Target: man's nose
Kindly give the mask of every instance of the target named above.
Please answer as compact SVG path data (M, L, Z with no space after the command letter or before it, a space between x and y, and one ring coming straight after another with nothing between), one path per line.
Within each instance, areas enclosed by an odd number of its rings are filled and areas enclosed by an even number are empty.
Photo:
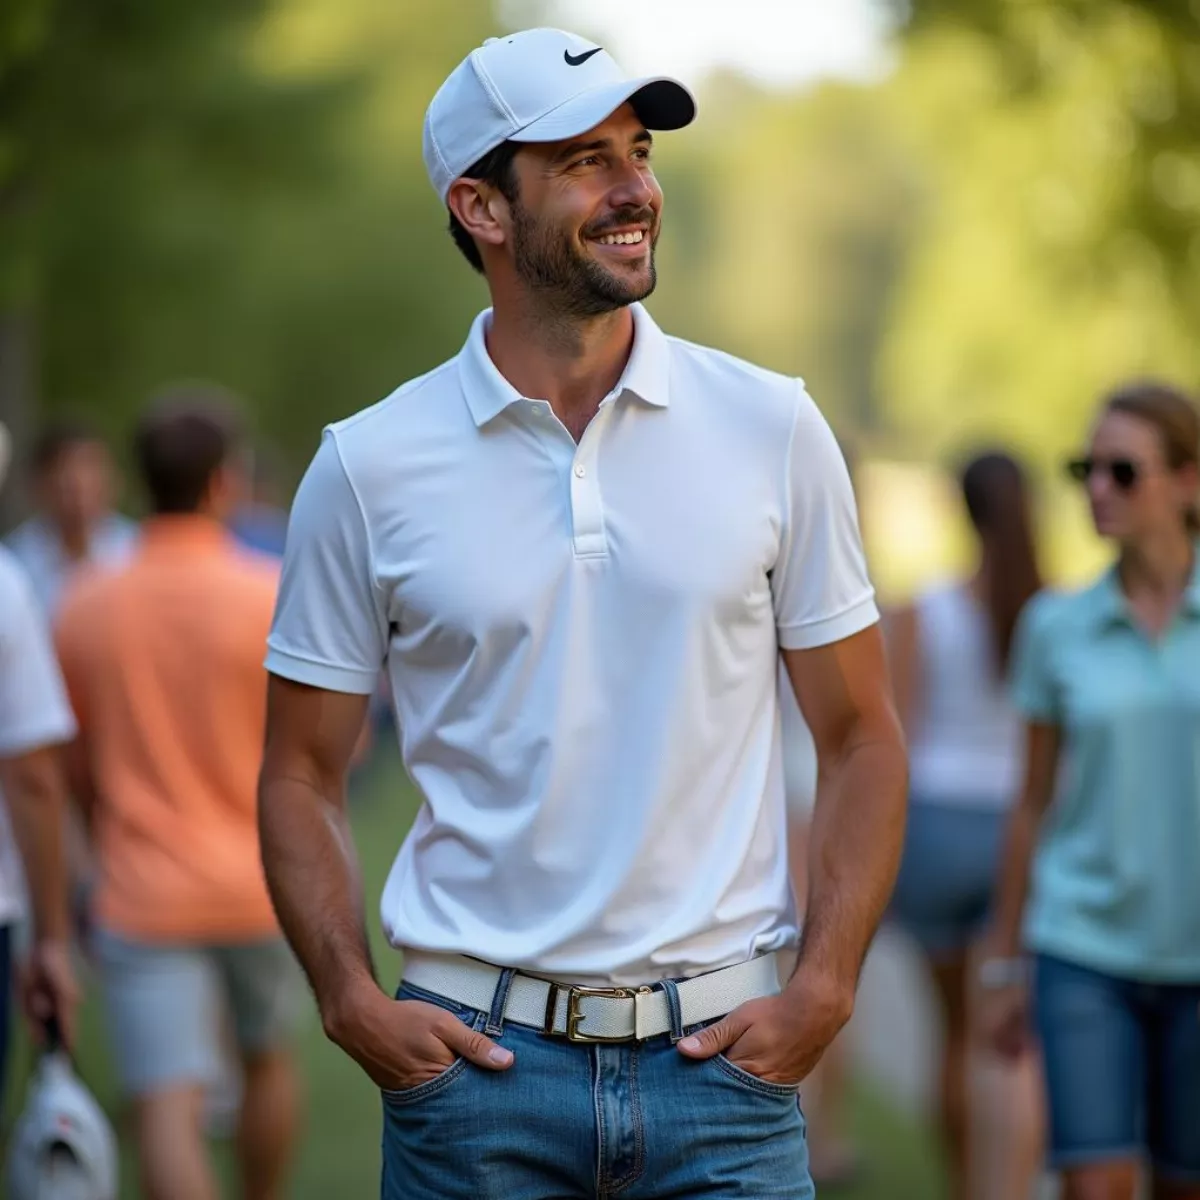
M610 202L614 208L639 207L649 207L655 196L655 189L645 171L632 164L625 164L617 169L621 175L615 182L610 195Z

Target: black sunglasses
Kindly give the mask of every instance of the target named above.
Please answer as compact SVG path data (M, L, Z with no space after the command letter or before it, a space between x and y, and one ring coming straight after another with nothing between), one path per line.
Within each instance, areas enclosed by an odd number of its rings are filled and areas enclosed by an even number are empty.
M1074 480L1085 484L1096 471L1106 473L1116 487L1125 492L1135 487L1140 475L1140 469L1136 463L1128 459L1114 459L1108 460L1089 457L1070 460L1067 464L1068 473Z

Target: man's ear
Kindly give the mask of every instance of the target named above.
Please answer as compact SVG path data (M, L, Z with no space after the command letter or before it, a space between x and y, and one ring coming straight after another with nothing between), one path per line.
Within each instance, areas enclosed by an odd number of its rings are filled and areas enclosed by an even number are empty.
M509 209L507 201L494 189L478 181L463 178L455 181L451 186L447 196L447 205L467 233L480 243L499 246L505 241Z

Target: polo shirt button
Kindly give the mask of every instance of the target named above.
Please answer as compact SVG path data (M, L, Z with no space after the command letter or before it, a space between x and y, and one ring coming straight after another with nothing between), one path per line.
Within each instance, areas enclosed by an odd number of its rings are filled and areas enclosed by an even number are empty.
M586 467L581 463L575 465L574 469L574 473L577 478L584 478L586 474Z

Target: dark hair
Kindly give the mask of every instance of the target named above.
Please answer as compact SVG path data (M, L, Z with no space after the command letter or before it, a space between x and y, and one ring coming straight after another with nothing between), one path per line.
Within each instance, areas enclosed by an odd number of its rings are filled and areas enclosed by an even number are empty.
M520 144L512 141L505 141L490 151L464 171L462 177L480 181L496 188L507 201L514 202L519 194L519 184L514 165L515 157L520 148ZM483 274L483 263L479 248L453 212L449 209L449 231L456 245L473 268Z
M241 438L241 426L225 393L206 386L189 385L158 396L139 421L134 440L135 456L155 514L188 514L198 511L215 474L231 457Z
M1003 451L991 451L973 456L960 472L960 486L968 516L989 557L989 569L985 576L986 593L984 599L991 624L996 666L1002 675L1007 670L1014 632L1021 611L1030 598L1042 588L1042 581L1038 564L1025 474L1018 462Z
M31 447L30 464L34 473L41 476L52 470L67 451L81 445L102 444L103 440L97 430L81 418L65 417L53 420L42 427L37 434Z
M1103 411L1124 413L1151 424L1159 434L1166 465L1173 470L1200 464L1200 416L1193 400L1182 390L1158 381L1149 380L1130 383L1112 392L1104 402ZM1194 502L1185 510L1184 519L1187 532L1193 536L1200 534L1200 511Z

